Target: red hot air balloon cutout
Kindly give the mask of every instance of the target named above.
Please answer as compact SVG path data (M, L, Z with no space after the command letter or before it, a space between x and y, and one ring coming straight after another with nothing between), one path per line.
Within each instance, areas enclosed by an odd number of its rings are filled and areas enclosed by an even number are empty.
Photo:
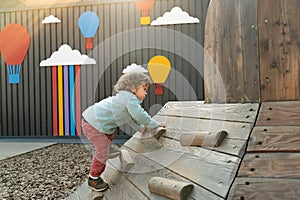
M5 27L4 27L0 33L0 48L3 59L4 58L6 65L7 63L8 75L9 83L11 84L15 84L20 82L20 75L21 65L28 50L30 43L30 36L26 28L19 24L11 24Z

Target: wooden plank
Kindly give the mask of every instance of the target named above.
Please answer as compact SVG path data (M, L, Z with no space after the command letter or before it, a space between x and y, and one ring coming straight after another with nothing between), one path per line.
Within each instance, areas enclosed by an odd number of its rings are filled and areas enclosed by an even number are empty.
M258 22L260 70L261 92L261 101L300 100L299 84L300 80L299 54L300 52L298 42L300 35L299 31L300 25L296 19L299 19L300 15L297 8L300 8L300 1L296 0L258 0L257 10Z
M199 131L208 133L208 132L224 130L228 132L227 139L239 139L244 140L248 139L250 133L253 125L249 123L231 122L216 120L199 119L193 118L186 118L167 116L163 116L157 115L153 118L160 122L165 122L167 130L165 136L173 138L174 136L179 139L180 134L182 133L195 132Z
M256 16L256 1L222 0L214 0L210 2L206 19L204 47L206 54L204 60L204 77L206 85L205 91L206 95L205 98L206 102L259 102L259 87L258 82L259 78L257 45Z
M240 158L244 155L246 147L247 141L248 140L241 140L231 139L225 138L220 146L216 147L203 147L201 148L209 149L215 151L240 157ZM160 138L159 142L164 145L169 147L169 146L175 149L175 151L178 147L181 150L182 146L179 141L180 135L183 133L179 131L170 131L172 132L165 133L166 136ZM198 152L199 148L197 147L190 146L185 148L189 151L186 152L197 150ZM138 135L139 133L135 134Z
M165 168L160 164L148 159L140 153L133 151L125 146L121 148L130 151L131 155L135 162L135 164L131 170L127 173L122 173L122 175L125 175L130 182L131 182L150 199L164 200L165 198L159 196L151 193L148 188L148 182L153 176L158 176L185 182L194 184L194 188L190 195L187 199L208 200L218 200L222 199L222 198L200 186L181 176ZM115 176L119 176L118 172L114 171L109 167L104 173L110 173L112 177L115 172ZM107 166L111 166L110 162ZM114 179L118 179L117 177Z
M201 148L197 151L193 151L192 154L185 152L190 150L190 147L175 148L171 144L169 147L158 142L153 137L145 140L141 139L136 141L132 138L124 144L124 145L138 153L142 153L146 157L153 161L178 174L219 195L224 198L226 195L232 182L240 162L240 158Z
M36 80L40 80L40 69L39 65L40 61L41 46L39 38L40 36L39 31L39 23L41 23L42 19L41 20L39 14L38 10L34 10L33 12L32 19L34 19L33 23L32 21L33 34L31 37L32 42L33 46L33 59L30 67L32 67L33 71L33 87L34 91L38 91L39 94L41 89L41 85L40 81L34 81ZM34 95L33 93L34 99L34 113L35 121L34 119L35 130L35 134L40 134L41 130L41 126L43 117L41 114L41 104L40 95Z
M34 34L34 16L33 11L28 11L27 14L27 28L30 35L31 35L30 44L27 55L28 59L28 75L27 79L29 83L28 84L29 111L29 115L30 115L28 119L30 131L26 133L26 136L36 136L36 120L36 112L39 112L36 110L35 99L35 80L34 82L35 78L34 72L35 74L35 69L32 65L34 62L34 38L32 37Z
M40 117L41 117L40 121L41 125L40 134L44 136L48 135L47 132L47 126L48 122L47 117L47 90L46 86L47 84L46 73L48 69L49 71L49 67L40 67L39 64L41 61L47 58L45 55L47 47L46 43L50 41L45 40L44 38L46 35L46 31L45 27L49 27L43 25L39 26L38 25L38 23L42 23L41 22L37 20L36 27L37 25L38 27L39 36L39 40L40 48L39 46L40 55L36 61L36 65L39 70L38 71L40 75L40 111ZM42 21L46 16L45 15L45 10L39 10L39 17L38 19ZM48 38L50 37L45 37Z
M300 172L299 168L300 164L300 153L247 153L242 161L240 169L237 176L258 177L263 177L268 178L266 177L287 178L300 178Z
M27 135L28 136L31 131L30 128L31 122L30 124L31 115L30 104L31 106L29 95L30 97L30 77L29 79L30 63L29 54L26 56L25 57L23 63L24 67L25 65L27 66L25 70L25 68L23 68L23 80L24 78L23 85L23 105L24 121L24 125L23 134L21 134L25 136ZM27 12L22 12L21 15L22 21L22 25L25 27L29 26L27 25L28 21L27 22L28 14ZM3 80L7 80L3 77L2 78ZM3 91L5 94L5 90L0 90Z
M259 104L206 104L202 101L183 101L177 102L168 101L164 106L158 113L160 115L176 116L187 117L197 118L212 119L219 119L227 121L232 121L247 122L254 123L257 115Z
M276 200L280 199L291 200L298 199L300 194L299 183L300 185L300 179L275 179L265 178L261 179L255 178L237 178L234 183L232 188L229 194L228 199L239 200L246 199L244 200L257 199L261 199Z
M282 102L266 102L262 103L261 109L259 113L256 125L259 126L287 126L300 125L300 101L286 101Z
M120 174L117 170L113 170L108 164L108 166L105 173L109 174L107 173L117 173L115 176L116 181L114 186L104 194L106 200L112 200L121 199L119 198L126 200L138 199L141 200L148 200L148 198L138 189L121 173ZM112 176L115 174L110 174L108 175ZM106 179L105 177L104 180Z
M222 198L212 193L196 184L193 183L187 179L183 178L180 176L170 171L163 168L159 170L142 173L136 174L129 173L131 174L127 174L127 178L137 187L151 199L162 199L160 200L167 199L160 196L156 195L152 193L148 190L148 181L153 177L157 176L167 178L174 180L182 181L187 183L191 183L195 186L191 193L187 199L208 200L221 200Z
M255 127L251 135L248 145L247 152L273 152L277 151L284 152L300 152L300 126L257 126L259 127Z

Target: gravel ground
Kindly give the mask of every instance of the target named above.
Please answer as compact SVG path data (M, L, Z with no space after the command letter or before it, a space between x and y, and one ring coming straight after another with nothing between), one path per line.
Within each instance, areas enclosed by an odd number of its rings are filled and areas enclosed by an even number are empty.
M88 175L92 157L92 145L74 144L56 144L44 148L11 158L5 159L0 161L0 199L14 200L23 199L64 199L70 195L81 183L85 181Z

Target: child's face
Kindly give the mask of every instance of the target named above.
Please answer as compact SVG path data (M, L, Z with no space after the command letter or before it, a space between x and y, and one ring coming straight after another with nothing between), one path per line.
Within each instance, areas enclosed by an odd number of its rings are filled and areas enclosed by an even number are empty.
M145 98L147 94L147 89L148 91L149 85L147 84L145 84L140 86L134 90L133 91L133 92L137 97L139 100L143 101Z

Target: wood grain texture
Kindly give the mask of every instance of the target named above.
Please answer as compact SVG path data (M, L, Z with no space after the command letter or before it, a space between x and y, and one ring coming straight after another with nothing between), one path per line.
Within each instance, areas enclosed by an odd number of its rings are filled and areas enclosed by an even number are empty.
M225 130L228 132L227 139L240 139L244 140L248 138L254 124L246 123L234 122L230 122L219 120L212 120L193 118L178 117L168 116L163 116L157 115L153 118L161 122L165 122L167 129L165 136L170 137L173 135L178 134L178 135L189 132L205 132L205 133Z
M206 104L201 101L177 102L168 101L164 106L158 113L158 115L178 116L185 117L197 118L210 119L217 119L226 121L230 121L245 122L254 123L257 115L259 104L255 103L239 104Z
M300 153L247 153L242 161L240 169L237 176L255 177L266 178L270 177L277 178L295 178L300 179Z
M300 152L300 126L257 126L259 127L255 127L251 135L248 145L247 152Z
M266 102L262 103L261 109L259 113L256 125L259 126L292 126L294 125L299 126L300 124L300 101L285 101L281 102Z
M187 199L206 200L221 200L222 198L216 195L205 189L197 184L193 183L189 180L184 178L177 174L170 171L170 170L166 169L161 166L161 168L157 170L149 170L148 172L136 174L132 173L127 174L127 178L148 197L151 199L159 199L166 200L167 198L162 197L158 195L151 193L148 188L148 181L153 177L157 176L185 182L192 183L194 186L194 188L190 194ZM151 163L151 161L149 160L143 160L147 163Z
M161 165L167 169L172 171L210 190L223 197L225 197L234 178L240 159L236 157L213 151L206 149L199 148L198 150L190 150L190 147L174 148L174 146L170 144L169 146L157 142L156 139L149 140L138 139L140 138L132 139L127 142L124 145L138 153L142 153L143 156Z
M226 137L220 146L216 147L202 147L208 149L209 149L227 154L228 154L240 157L240 158L244 155L246 147L247 142L248 143L246 139L230 139ZM179 141L180 139L180 135L183 133L180 131L169 130L164 137L167 138L175 140L172 142ZM197 147L190 147L190 149L199 148Z
M205 39L204 48L206 52L204 59L204 78L206 86L205 89L205 98L206 102L255 102L259 102L259 86L258 82L259 78L258 60L257 33L256 1L222 0L212 0L208 9L205 26Z
M148 182L152 177L157 176L176 180L190 183L194 185L194 189L190 194L187 199L192 200L196 199L199 200L221 200L222 198L215 194L198 185L183 177L169 170L163 166L145 157L143 153L138 153L133 151L125 146L122 146L122 149L126 149L131 155L135 162L135 164L128 173L121 172L117 170L113 167L114 161L109 159L108 166L103 175L104 179L108 181L112 187L112 191L114 191L114 185L119 184L119 176L125 176L130 182L150 199L161 200L166 200L167 198L151 193L148 188ZM145 151L140 150L144 153Z
M239 200L243 199L248 200L263 200L261 199L276 200L280 199L289 200L294 200L298 198L300 194L299 183L300 185L300 179L281 179L261 178L263 179L257 178L236 178L232 188L228 196L228 199L235 200Z
M258 0L257 3L258 27L259 33L259 49L260 67L261 101L300 100L300 92L299 87L300 81L299 52L300 54L299 43L300 34L299 31L300 25L297 20L300 16L298 9L300 6L300 2L297 0Z

